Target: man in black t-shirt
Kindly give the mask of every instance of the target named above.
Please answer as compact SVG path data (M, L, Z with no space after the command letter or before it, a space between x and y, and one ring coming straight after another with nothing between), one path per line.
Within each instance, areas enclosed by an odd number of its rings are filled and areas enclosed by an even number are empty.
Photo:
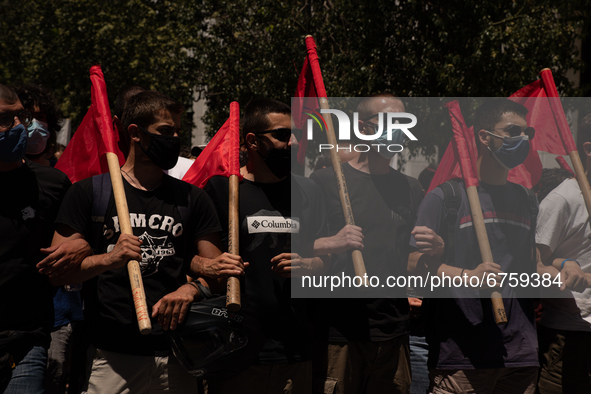
M187 275L198 277L206 265L232 264L239 275L244 269L239 256L220 253L219 224L212 201L202 190L166 175L161 171L173 167L178 157L180 146L179 138L181 105L168 97L155 91L145 91L131 97L123 112L122 127L129 132L131 145L126 162L121 170L134 235L121 234L118 217L111 190L104 196L106 188L110 188L108 178L102 176L86 179L75 184L67 194L56 221L58 226L53 243L58 244L67 239L86 238L96 253L53 280L57 282L79 283L84 281L85 317L89 323L91 342L96 349L88 389L88 393L147 392L197 392L197 381L185 371L171 354L164 330L173 330L182 322L191 303L203 297L198 284L187 281ZM151 334L142 337L138 328L126 265L129 260L137 260L140 265L147 303L153 319ZM199 278L201 286L207 284Z
M521 105L507 99L493 99L478 108L474 118L474 135L478 149L478 195L494 262L482 261L467 194L462 183L455 223L449 223L450 210L440 187L427 194L420 207L411 245L417 248L409 257L409 271L429 272L431 276L462 278L438 296L451 297L426 299L424 306L429 353L430 385L433 393L466 392L489 393L535 393L538 368L537 342L532 299L518 298L520 289L506 284L500 289L508 322L504 324L495 324L489 289L476 289L473 279L486 277L489 287L500 287L503 273L531 275L535 271L536 263L533 256L534 242L533 236L535 219L525 188L507 181L509 170L523 162L529 153L529 138L533 137L532 129L527 127L526 119L527 109ZM423 237L429 232L434 232L447 241L444 248L433 248L432 243ZM461 285L462 281L473 286Z
M244 299L242 306L258 316L264 341L255 363L239 375L224 381L210 381L208 388L210 394L229 393L276 393L280 392L309 394L311 390L311 341L305 300L292 300L289 277L322 268L321 258L304 258L300 256L312 256L312 244L319 231L308 218L318 214L319 206L307 179L290 175L291 127L291 108L285 104L269 99L253 100L246 108L243 133L249 160L241 170L242 180L239 187L240 199L240 254L244 261L250 262L243 281ZM213 177L204 188L215 202L225 234L227 234L228 212L228 179L221 177ZM293 193L305 195L306 199L290 200Z
M318 239L315 244L315 251L320 254L332 253L331 274L355 276L350 250L362 250L368 276L378 276L384 284L387 276L405 274L409 249L407 245L414 222L416 209L422 196L421 187L417 180L404 175L388 166L394 154L382 145L378 151L375 147L342 165L356 225L346 225L340 202L335 173L331 167L314 172L311 177L325 194L329 232L332 236ZM408 330L409 308L407 298L388 299L380 298L343 298L325 300L321 309L326 322L328 346L327 365L322 367L317 378L324 381L324 389L334 386L335 393L377 393L408 392L410 381ZM387 93L362 100L358 106L359 128L364 134L376 135L380 113L404 112L404 106L399 98ZM342 297L356 297L360 294L345 293Z

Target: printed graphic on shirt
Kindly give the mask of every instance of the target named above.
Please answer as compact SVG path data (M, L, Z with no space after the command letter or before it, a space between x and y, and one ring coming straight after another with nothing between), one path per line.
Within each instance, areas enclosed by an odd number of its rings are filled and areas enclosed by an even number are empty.
M21 210L22 215L22 219L25 221L26 220L35 218L35 213L36 211L30 206L29 206Z
M147 218L145 214L130 213L131 228L147 228L157 230L162 230L171 233L176 238L183 234L183 225L181 222L175 223L175 219L169 216L156 214L151 215ZM114 216L112 217L114 228L114 232L116 233L120 232L120 226L118 216ZM109 239L113 234L109 234L105 231L105 236Z
M148 217L144 214L140 214L130 213L131 224L132 228L146 229L138 238L142 241L141 249L142 261L139 262L142 276L146 277L156 273L162 260L166 257L175 255L175 250L172 237L177 238L183 234L183 226L181 222L176 223L173 217L154 214ZM110 228L105 228L104 237L109 240L116 234L120 232L120 226L118 216L112 216L114 229ZM149 233L150 230L162 230L169 234L162 236L154 236ZM107 253L114 249L115 244L110 244L107 249Z
M142 262L141 260L140 265L142 276L148 276L157 272L158 271L158 267L163 258L167 256L172 256L176 253L172 242L168 240L168 236L154 237L145 232L138 238L143 242L141 246Z

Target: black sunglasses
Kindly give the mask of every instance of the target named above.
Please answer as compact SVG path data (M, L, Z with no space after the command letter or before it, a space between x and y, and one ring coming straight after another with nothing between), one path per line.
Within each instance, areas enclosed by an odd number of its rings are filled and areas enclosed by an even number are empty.
M13 128L14 122L14 118L18 116L19 120L24 127L28 127L31 123L33 118L31 112L27 110L22 110L18 112L6 113L0 113L0 127L7 129Z
M496 130L502 130L509 134L511 138L512 137L516 137L519 136L523 133L529 137L529 141L533 139L535 135L535 129L532 127L527 127L523 129L523 128L517 125L511 125L504 128L498 129L493 129Z
M253 134L272 134L273 137L279 141L283 142L287 142L291 139L292 129L290 128L278 128L276 129L268 130L260 132L256 132Z

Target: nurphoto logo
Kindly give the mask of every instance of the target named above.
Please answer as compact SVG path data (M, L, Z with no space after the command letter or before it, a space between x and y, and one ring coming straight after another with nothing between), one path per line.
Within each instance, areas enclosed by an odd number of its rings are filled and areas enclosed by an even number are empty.
M363 133L359 127L359 114L354 111L352 126L349 116L343 111L336 109L320 109L320 112L316 111L306 112L304 113L309 116L306 122L307 139L312 141L314 134L314 123L324 133L327 128L327 124L323 114L331 114L336 117L338 124L338 135L337 139L339 143L336 147L332 144L319 144L319 151L335 149L359 152L368 152L373 146L379 153L382 149L392 153L401 152L404 148L402 144L405 137L413 141L418 140L410 129L417 125L417 119L415 115L405 112L390 112L377 114L378 123L374 125L374 133ZM348 146L341 144L346 141L351 141L352 137L352 131L357 140L372 142L372 143L351 144Z

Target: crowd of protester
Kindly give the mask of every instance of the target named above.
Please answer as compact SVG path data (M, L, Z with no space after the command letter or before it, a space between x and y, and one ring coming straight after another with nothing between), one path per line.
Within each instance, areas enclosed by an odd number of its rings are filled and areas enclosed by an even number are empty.
M181 104L162 93L135 87L122 90L114 103L113 121L126 162L120 169L134 234L122 233L109 173L72 183L55 168L59 107L50 92L38 86L0 86L0 182L6 185L0 198L0 312L0 390L9 393L315 393L591 393L591 228L579 185L567 170L545 170L534 192L507 180L509 170L526 160L534 134L526 122L527 108L506 99L491 99L475 111L474 136L478 152L478 194L494 261L482 260L466 188L461 180L452 180L426 194L437 166L428 166L416 180L391 167L395 153L379 148L360 153L341 151L342 172L356 224L346 221L336 172L327 158L320 158L313 174L303 177L292 153L303 134L294 132L291 106L269 98L252 99L245 108L242 125L238 217L232 215L229 200L230 180L214 175L202 189L181 180L194 161L180 156ZM485 276L493 278L485 290L462 286L447 289L446 297L433 297L411 288L405 298L292 298L291 278L307 275L355 274L353 251L362 251L366 272L383 277L413 274L469 278ZM562 286L539 300L520 297L515 288L501 285L500 274L514 272L543 273L562 278ZM379 130L379 113L405 112L403 101L391 93L380 93L359 101L359 132L374 136ZM139 262L152 328L148 336L140 333L126 266L131 259ZM243 309L234 313L225 310L226 279L231 276L240 278ZM591 169L591 116L586 116L579 129L579 154L586 169ZM500 292L508 322L496 324L491 299L481 294L492 289ZM231 222L233 216L239 231L239 253L229 253Z

